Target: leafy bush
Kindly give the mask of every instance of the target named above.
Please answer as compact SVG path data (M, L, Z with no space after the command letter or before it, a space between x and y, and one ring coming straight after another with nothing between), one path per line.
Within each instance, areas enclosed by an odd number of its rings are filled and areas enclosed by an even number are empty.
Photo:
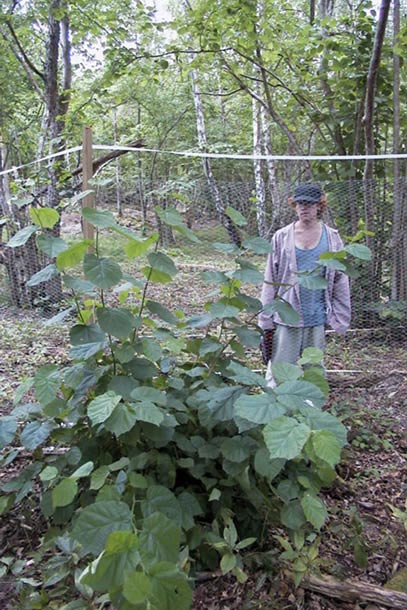
M223 573L231 572L242 582L245 578L242 551L255 543L261 550L271 527L284 528L298 552L280 536L287 558L295 560L294 570L298 582L308 566L299 558L307 538L312 541L327 519L327 510L318 492L333 482L340 452L346 441L346 430L337 418L323 410L328 387L317 365L321 355L309 349L298 366L278 364L274 372L279 385L274 391L265 386L264 378L247 365L245 350L258 347L260 332L255 321L262 304L241 291L244 284L262 282L262 274L244 258L244 252L265 255L270 244L257 238L245 240L244 251L236 251L236 268L229 272L205 272L206 280L214 285L214 299L206 303L203 315L189 317L147 297L150 283L169 284L177 270L172 260L158 249L158 236L154 234L145 239L117 225L111 213L85 209L82 215L98 229L122 234L126 237L125 251L130 261L146 256L148 262L138 269L138 277L125 271L112 259L98 255L98 247L91 252L87 240L69 246L48 231L57 220L55 210L41 209L32 215L34 224L12 239L15 248L34 234L39 248L55 258L55 263L32 278L33 285L59 273L73 297L78 321L71 327L69 363L62 367L50 364L22 383L16 394L14 411L0 422L0 438L6 464L18 455L14 440L32 453L33 460L17 477L3 485L0 505L3 511L31 496L37 497L49 526L45 550L54 549L44 586L50 589L70 575L84 600L106 594L117 609L189 609L192 597L191 582L196 571L219 566ZM196 239L174 210L161 211L161 219L190 240ZM84 605L66 604L66 608L88 607ZM82 264L83 278L76 272ZM313 542L312 557L318 554Z

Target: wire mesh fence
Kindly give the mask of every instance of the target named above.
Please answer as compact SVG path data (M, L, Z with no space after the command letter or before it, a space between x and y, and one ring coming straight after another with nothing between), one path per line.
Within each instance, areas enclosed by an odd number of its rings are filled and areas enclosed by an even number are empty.
M195 166L190 177L186 169L179 175L168 176L164 179L148 179L138 171L127 168L118 173L112 164L98 173L93 182L96 207L113 211L121 224L144 235L159 230L161 247L173 255L181 272L180 279L188 284L199 281L199 274L204 270L233 265L237 252L216 251L213 244L233 241L237 236L239 244L249 235L260 235L270 240L274 231L295 219L295 213L287 202L295 183L287 178L289 173L286 162L282 180L264 180L260 186L251 171L226 172L234 175L234 180L226 180L219 172L210 179ZM353 315L352 327L364 329L383 328L394 337L404 337L406 333L407 307L406 290L407 264L407 182L404 177L396 182L384 177L370 182L352 179L319 180L320 184L327 196L328 206L324 216L325 222L338 229L345 243L353 240L360 232L360 239L368 244L372 252L372 260L359 265L358 276L351 279ZM52 264L52 257L39 251L32 236L21 248L10 248L5 244L12 235L31 225L30 208L47 205L47 185L37 178L36 182L14 175L2 192L2 226L0 279L3 304L10 304L23 308L36 308L53 313L62 307L68 297L59 278L52 273L37 285L30 285L30 277ZM80 179L64 181L59 191L61 221L53 231L69 241L79 240L82 236ZM155 211L157 207L166 209L175 208L182 216L186 225L200 237L200 243L194 244L164 227ZM245 220L233 235L219 210L235 209ZM118 253L120 244L116 237L113 244L106 238L107 247ZM194 291L193 303L182 303L192 309L199 307ZM257 257L255 261L261 271L265 268L265 260ZM259 225L259 207L264 211L265 224ZM257 296L261 293L259 286L250 290ZM175 301L180 282L173 287Z

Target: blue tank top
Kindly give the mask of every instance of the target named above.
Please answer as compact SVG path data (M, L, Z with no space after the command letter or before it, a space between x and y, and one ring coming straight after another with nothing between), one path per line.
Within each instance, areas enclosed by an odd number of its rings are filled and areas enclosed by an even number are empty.
M303 323L305 327L324 325L326 321L325 292L323 289L312 290L299 285L301 308L303 315ZM315 248L306 250L295 247L297 267L298 271L312 271L317 268L319 256L323 253L328 251L328 242L326 229L324 224L320 240ZM324 270L322 267L320 275L324 276Z

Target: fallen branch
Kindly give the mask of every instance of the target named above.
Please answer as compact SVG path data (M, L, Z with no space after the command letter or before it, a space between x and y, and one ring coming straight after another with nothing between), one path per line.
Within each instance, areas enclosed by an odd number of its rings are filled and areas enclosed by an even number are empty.
M302 587L330 597L336 598L348 602L363 601L367 601L392 608L396 610L407 610L407 594L400 592L373 585L369 583L354 580L340 581L330 576L317 577L309 575L305 577L301 582Z
M95 173L100 167L106 163L123 155L129 152L128 150L113 150L93 160L93 173ZM126 145L126 148L141 148L143 145L143 140L139 139ZM72 171L68 177L75 176L81 174L84 166L80 165Z

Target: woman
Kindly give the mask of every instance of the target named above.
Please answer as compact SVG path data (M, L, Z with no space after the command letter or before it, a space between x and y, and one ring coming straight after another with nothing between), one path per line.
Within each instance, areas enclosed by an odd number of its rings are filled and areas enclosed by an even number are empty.
M268 256L261 298L264 307L272 303L275 298L280 297L294 308L300 317L295 325L288 325L277 312L272 314L264 311L260 314L259 323L264 332L263 341L267 354L265 359L268 363L266 375L266 380L271 387L275 386L271 369L272 365L276 362L296 363L306 347L315 347L324 350L325 344L325 325L342 334L349 328L351 313L349 279L343 272L326 267L321 267L318 259L322 253L343 250L343 242L337 230L328 226L320 220L326 207L326 197L318 183L302 183L295 188L294 195L289 201L296 211L297 220L277 231L272 238L272 251ZM315 271L327 279L327 287L322 289L310 289L298 284L298 272L309 272Z

